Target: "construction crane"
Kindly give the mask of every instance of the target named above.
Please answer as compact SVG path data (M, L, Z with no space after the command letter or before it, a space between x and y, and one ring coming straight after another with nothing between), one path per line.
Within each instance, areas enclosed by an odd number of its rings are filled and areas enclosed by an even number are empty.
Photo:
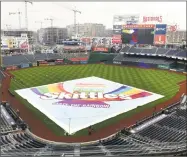
M18 12L9 12L9 15L16 15L17 13L19 20L19 27L21 30L21 13L18 8Z
M69 10L74 12L74 28L75 36L77 36L77 29L76 18L76 14L79 13L81 14L81 11L77 10L75 6L75 9L72 9L69 7L64 6L59 4L53 3L54 4Z
M53 23L54 19L50 18L45 18L47 19L43 19L46 20L51 21L51 29L53 27Z
M81 11L74 9L71 10L74 12L74 26L75 36L77 36L77 31L76 18L76 13L80 13L81 15Z
M27 3L34 4L30 1L27 1L27 0L25 2L25 26L27 31L28 29L28 16L27 7Z
M41 25L41 29L42 27L43 22L41 21L35 21L35 23L40 23Z

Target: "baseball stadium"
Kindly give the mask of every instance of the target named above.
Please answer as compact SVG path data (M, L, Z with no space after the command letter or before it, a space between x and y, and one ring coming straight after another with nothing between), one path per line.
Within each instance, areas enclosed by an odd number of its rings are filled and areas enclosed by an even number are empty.
M1 46L0 91L1 113L0 123L1 139L0 143L2 156L150 156L160 156L164 155L169 156L186 156L187 149L186 145L187 141L186 123L187 123L186 103L187 99L186 84L186 75L187 69L186 65L187 53L186 45L182 43L178 48L175 43L168 43L170 30L167 24L129 24L113 25L113 37L85 37L75 40L68 40L64 41L60 44L49 46L54 48L50 53L37 50L30 52L28 47L20 53L16 53L15 48L5 49ZM46 49L46 45L41 47L42 50ZM120 27L120 35L115 29L119 31Z

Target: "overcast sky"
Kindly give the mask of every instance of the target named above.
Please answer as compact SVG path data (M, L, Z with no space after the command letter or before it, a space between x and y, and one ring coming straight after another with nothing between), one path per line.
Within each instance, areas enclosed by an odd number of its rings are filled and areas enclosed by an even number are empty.
M33 5L28 4L28 23L29 29L36 30L40 28L40 23L35 23L35 21L43 21L43 27L50 27L50 21L43 20L46 18L54 18L53 26L64 27L67 25L74 23L74 14L70 9L75 7L83 13L81 14L77 14L77 23L100 23L104 24L108 28L112 28L113 22L113 16L115 15L136 14L140 14L140 17L145 15L149 16L154 15L163 16L163 22L172 24L177 23L180 29L186 29L186 3L184 2L138 2L80 2L38 2L34 2ZM9 12L17 12L18 8L22 13L21 18L21 23L22 27L25 27L25 2L1 2L1 28L6 28L6 25L10 25L14 29L19 28L19 20L18 15L9 15Z

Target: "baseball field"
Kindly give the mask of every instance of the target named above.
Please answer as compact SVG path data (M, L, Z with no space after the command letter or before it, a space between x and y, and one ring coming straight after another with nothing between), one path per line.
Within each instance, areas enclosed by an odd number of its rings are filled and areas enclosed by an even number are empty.
M98 130L115 123L125 118L142 111L146 108L151 108L170 99L175 96L179 89L178 83L185 80L186 78L185 76L177 74L162 70L146 69L118 66L99 64L92 64L88 65L76 65L54 66L36 67L10 72L16 77L12 79L10 89L15 95L28 109L32 111L34 116L35 116L45 124L52 132L58 136L64 136L64 130L55 123L17 94L15 90L33 87L72 80L76 79L89 77L94 76L119 83L131 86L142 89L158 94L163 95L164 97L140 107L137 108L104 121L93 126L94 130ZM83 129L75 133L73 136L82 136L87 135L87 129Z

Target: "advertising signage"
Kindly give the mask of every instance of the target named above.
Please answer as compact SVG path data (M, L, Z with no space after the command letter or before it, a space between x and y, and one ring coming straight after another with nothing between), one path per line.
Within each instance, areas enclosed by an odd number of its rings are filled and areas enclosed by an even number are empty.
M113 61L113 64L116 64L121 65L123 63L119 61Z
M87 64L89 62L85 61L80 61L81 64Z
M19 68L16 66L7 66L9 67L6 67L6 70L10 71L8 70L15 70Z
M112 43L115 44L121 44L122 42L122 40L120 39L112 39Z
M163 16L143 16L142 21L143 23L147 23L149 22L156 23L154 22L158 23L162 23L163 19Z
M26 68L30 67L29 64L25 63L23 63L22 65L21 63L21 68Z
M116 34L121 35L121 30L113 30L113 34Z
M154 44L157 45L165 45L166 43L166 39L167 25L165 24L157 24L155 28L155 29Z
M64 59L57 59L55 62L56 65L60 65L64 63Z
M37 63L32 63L33 68L34 67L37 66Z
M117 35L113 34L112 39L121 39L121 35Z
M48 62L46 61L37 61L39 66L47 66L48 64Z
M113 25L113 30L121 30L122 29L122 25Z
M169 69L170 68L169 65L158 65L158 68L163 69Z
M165 24L157 24L155 28L155 35L165 35L167 30L167 25Z
M108 52L108 48L102 47L96 47L92 49L94 50L92 51L97 52Z
M166 43L166 35L155 35L154 40L154 44L157 45L165 45Z

